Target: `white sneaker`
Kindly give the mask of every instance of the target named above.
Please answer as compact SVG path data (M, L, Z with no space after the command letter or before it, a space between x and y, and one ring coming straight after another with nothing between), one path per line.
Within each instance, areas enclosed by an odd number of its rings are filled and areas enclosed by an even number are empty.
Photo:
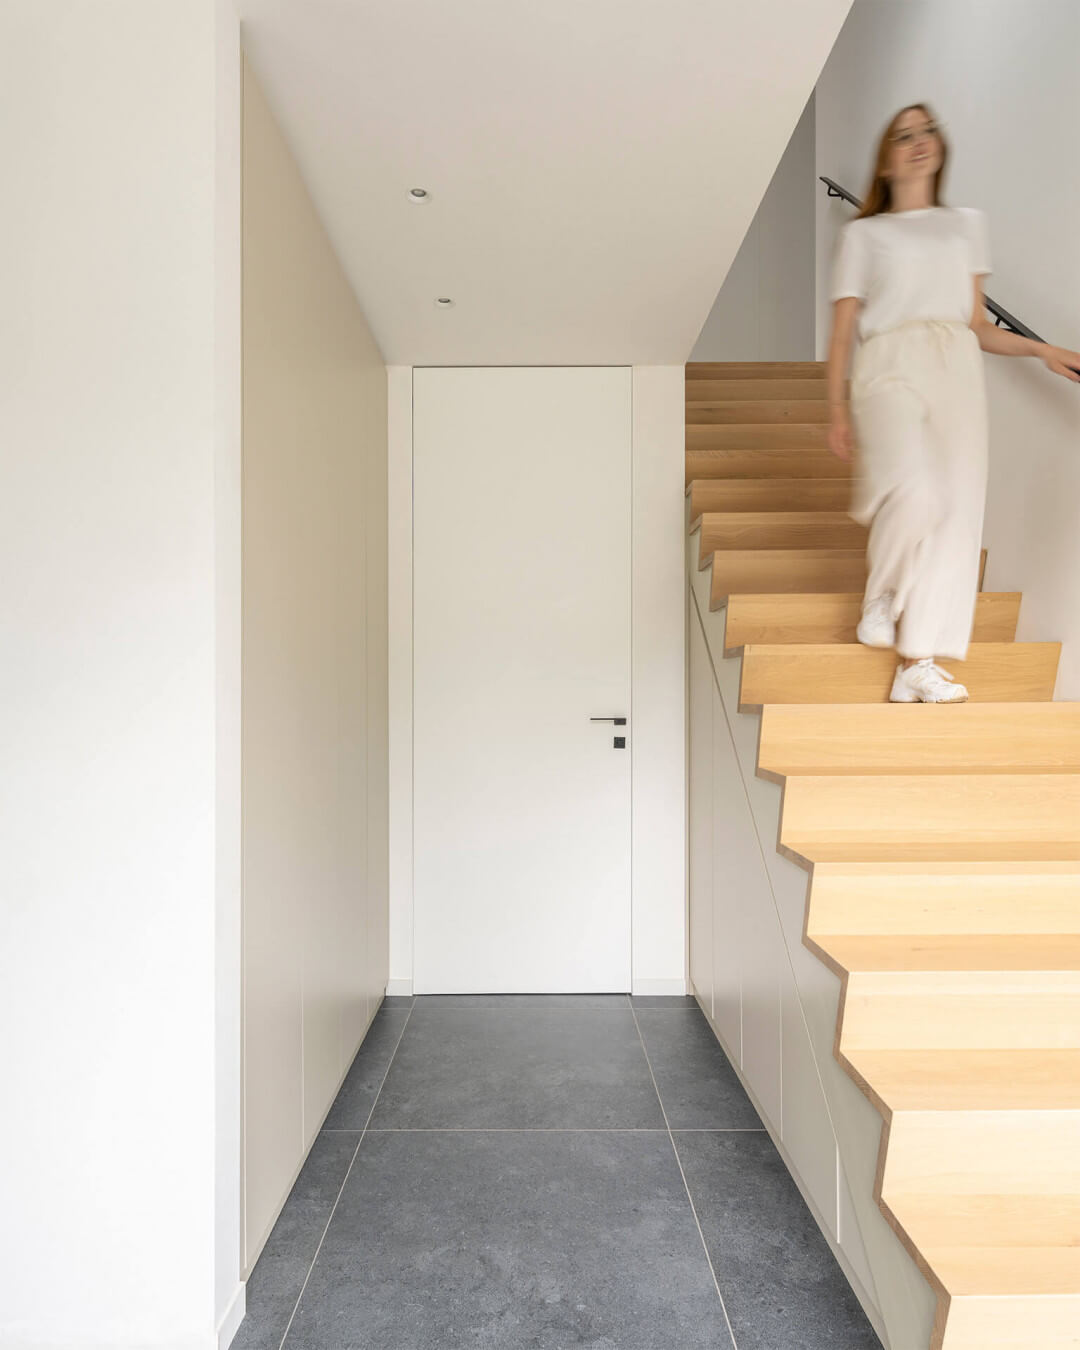
M938 666L930 659L925 659L910 667L898 666L890 695L890 702L901 703L951 703L968 701L968 690L961 684L957 683L951 675Z
M895 647L896 631L896 624L893 612L894 592L888 591L880 595L864 602L861 619L856 630L857 639L861 644L876 648L891 648Z

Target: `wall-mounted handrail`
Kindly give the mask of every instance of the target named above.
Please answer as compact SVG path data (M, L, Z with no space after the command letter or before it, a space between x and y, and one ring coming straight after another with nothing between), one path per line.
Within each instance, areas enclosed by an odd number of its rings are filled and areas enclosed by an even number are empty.
M1046 341L989 297L984 294L985 307L994 317L995 324L1037 342L1042 343ZM842 198L858 208L862 207L862 202L846 189L827 177L821 175L820 180L827 186L827 196Z

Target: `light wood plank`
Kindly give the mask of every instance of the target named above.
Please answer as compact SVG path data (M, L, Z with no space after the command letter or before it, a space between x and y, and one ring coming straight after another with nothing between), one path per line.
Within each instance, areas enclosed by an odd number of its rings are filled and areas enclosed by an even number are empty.
M785 785L780 840L786 850L811 861L945 860L1080 859L1080 775L955 775L801 776L788 779Z
M1034 1295L1053 1295L1080 1279L1080 1247L1027 1246L1006 1244L998 1246L977 1244L966 1247L928 1248L924 1255L938 1276L956 1298L982 1293L995 1296L1000 1315L1003 1296L1030 1293ZM1046 1342L1039 1340L1029 1350L1042 1350ZM1080 1308L1080 1302L1071 1299L1072 1308ZM979 1350L978 1343L972 1343L973 1350Z
M1074 972L938 972L934 973L860 972L852 974L847 982L839 1048L845 1056L860 1048L920 1050L1080 1049L1080 980Z
M849 1051L848 1066L886 1119L895 1111L1080 1109L1080 1050L1033 1049L1013 1050L877 1050L863 1049Z
M784 449L745 449L715 448L711 449L688 450L685 458L687 483L697 479L713 479L830 478L850 480L851 467L826 450Z
M727 608L725 632L725 655L734 654L748 644L854 644L863 598L860 593L787 594L781 593L760 595L740 593L731 595ZM1012 642L1015 638L1021 600L1020 593L983 592L977 598L973 635L974 642Z
M704 512L837 511L846 512L850 502L850 482L842 478L819 479L730 479L694 480L689 488L690 522L695 522Z
M759 771L774 778L798 774L1028 772L1080 772L1080 703L1047 702L1027 703L969 703L952 707L948 719L938 715L941 710L928 705L855 704L814 706L770 704L763 709L759 747Z
M1080 970L1080 934L967 934L940 935L841 935L819 936L812 941L835 968L842 971L891 970Z
M776 449L780 450L807 449L827 450L827 426L816 423L791 423L782 425L760 424L713 425L686 425L686 450L731 448L744 450L757 449Z
M796 379L759 377L754 379L726 378L715 379L695 378L686 382L686 402L730 400L735 401L755 401L776 399L786 401L826 401L826 386L823 378Z
M701 517L699 565L705 566L715 550L786 549L866 549L867 530L849 517L846 512L815 511L759 512L706 512Z
M686 365L686 377L688 381L702 379L755 379L762 378L825 379L825 362L693 362Z
M813 939L832 934L1080 934L1080 866L1064 862L1023 863L966 861L931 865L912 863L819 863L815 868L811 886L807 923L807 934Z
M744 648L739 710L752 710L770 703L793 704L887 702L898 662L895 653L846 644L766 645L751 644ZM967 688L972 702L1032 702L1052 699L1060 650L1059 643L972 643L966 661L944 663ZM947 717L958 705L934 705L929 711L939 717Z
M865 584L866 568L865 549L840 549L725 550L713 552L710 601L711 609L720 608L730 595L743 593L796 593L802 590L815 593L832 590L846 593Z
M823 399L786 400L778 399L749 399L745 400L694 398L686 401L686 425L764 425L768 424L789 425L827 424L829 420L829 404Z

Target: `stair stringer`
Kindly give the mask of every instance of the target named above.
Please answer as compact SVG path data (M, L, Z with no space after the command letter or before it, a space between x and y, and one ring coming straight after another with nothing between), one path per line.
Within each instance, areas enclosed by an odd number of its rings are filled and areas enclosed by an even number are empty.
M807 871L777 851L782 797L781 787L756 776L760 715L738 713L741 658L724 658L724 613L709 610L711 575L697 566L697 540L688 535L691 635L698 624L715 688L718 727L711 728L713 758L722 754L724 815L733 818L720 863L739 878L739 903L744 912L736 917L735 930L740 935L771 926L780 945L778 974L780 1106L746 1055L747 951L732 955L729 944L711 940L714 956L723 949L727 967L719 1003L711 986L702 997L699 959L694 989L714 1031L735 1066L853 1288L889 1350L921 1350L930 1345L938 1297L876 1202L883 1119L834 1057L841 982L803 943L809 884ZM742 969L737 1017L732 1009L734 969ZM699 726L692 700L690 733L692 757ZM691 925L702 931L702 918L691 910Z

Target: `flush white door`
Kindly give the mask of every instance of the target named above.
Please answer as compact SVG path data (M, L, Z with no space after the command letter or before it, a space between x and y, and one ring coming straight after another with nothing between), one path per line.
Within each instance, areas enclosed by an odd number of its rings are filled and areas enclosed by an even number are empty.
M414 988L417 993L629 991L631 970L630 743L634 726L590 719L630 715L631 377L630 368L427 368L414 371Z

